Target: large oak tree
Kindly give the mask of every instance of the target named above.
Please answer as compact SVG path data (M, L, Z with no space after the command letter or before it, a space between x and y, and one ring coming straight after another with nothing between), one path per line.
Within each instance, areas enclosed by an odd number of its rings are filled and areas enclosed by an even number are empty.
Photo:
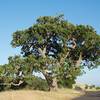
M34 24L30 27L24 30L19 30L13 33L13 38L11 43L13 47L21 47L21 52L24 57L27 57L27 62L28 60L29 64L27 67L31 67L31 71L34 70L42 72L45 77L50 88L51 89L52 88L56 89L57 87L58 79L63 79L74 78L75 74L77 76L80 72L81 66L83 65L88 67L89 68L95 68L100 62L100 35L97 34L94 28L88 25L76 25L72 24L65 20L63 15L58 15L60 16L46 16L40 17L37 19L35 24Z

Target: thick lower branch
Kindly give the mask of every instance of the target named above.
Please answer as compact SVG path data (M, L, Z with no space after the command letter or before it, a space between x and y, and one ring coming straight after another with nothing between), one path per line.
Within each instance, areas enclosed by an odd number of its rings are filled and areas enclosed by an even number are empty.
M82 59L82 53L80 53L79 58L77 61L75 66L78 67L80 66Z

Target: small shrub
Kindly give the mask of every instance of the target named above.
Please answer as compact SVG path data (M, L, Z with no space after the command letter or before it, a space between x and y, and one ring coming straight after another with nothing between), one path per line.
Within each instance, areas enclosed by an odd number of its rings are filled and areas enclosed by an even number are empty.
M80 91L82 91L82 88L78 86L75 86L75 90Z
M85 89L89 89L87 88L89 87L86 83L85 88Z
M96 90L100 90L100 87L96 87L95 86Z
M27 85L26 84L26 89L31 89L38 90L42 90L47 91L48 90L48 86L46 81L43 79L36 77L29 77L31 78L26 78L25 81Z
M95 85L92 85L88 87L91 89L95 88Z
M3 78L0 77L0 91L3 91L4 89L4 84L3 86L4 81Z

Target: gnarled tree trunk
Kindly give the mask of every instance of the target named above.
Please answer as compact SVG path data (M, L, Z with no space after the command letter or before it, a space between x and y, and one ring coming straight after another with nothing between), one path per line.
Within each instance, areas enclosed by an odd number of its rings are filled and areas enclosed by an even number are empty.
M53 77L49 75L46 73L42 72L47 82L49 88L47 89L50 91L54 91L58 89L57 78L55 77Z
M42 72L46 80L49 87L49 91L53 90L57 90L58 86L57 82L57 78L55 77L50 76L47 71L48 70L46 70L42 71ZM39 52L43 58L46 58L46 54L45 56L46 52L46 47L42 50L40 47L39 50L38 48Z
M52 84L50 88L50 90L55 91L57 91L58 88L57 79L55 76L52 80Z

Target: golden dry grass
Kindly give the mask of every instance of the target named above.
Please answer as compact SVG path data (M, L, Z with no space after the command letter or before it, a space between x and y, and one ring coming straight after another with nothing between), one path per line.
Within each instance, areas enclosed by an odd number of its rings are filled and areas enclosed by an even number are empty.
M11 91L1 92L0 95L0 100L70 100L78 95L75 91L69 90L60 90L53 92L55 91L49 92L38 91L26 90L20 90L18 91Z
M74 90L66 89L61 89L59 90L54 92L54 91L49 92L39 91L25 90L11 91L1 92L0 95L0 100L100 100L99 93L100 95L100 92L93 92L94 93L90 92L85 94L83 92L79 92ZM95 93L95 95L93 94Z

